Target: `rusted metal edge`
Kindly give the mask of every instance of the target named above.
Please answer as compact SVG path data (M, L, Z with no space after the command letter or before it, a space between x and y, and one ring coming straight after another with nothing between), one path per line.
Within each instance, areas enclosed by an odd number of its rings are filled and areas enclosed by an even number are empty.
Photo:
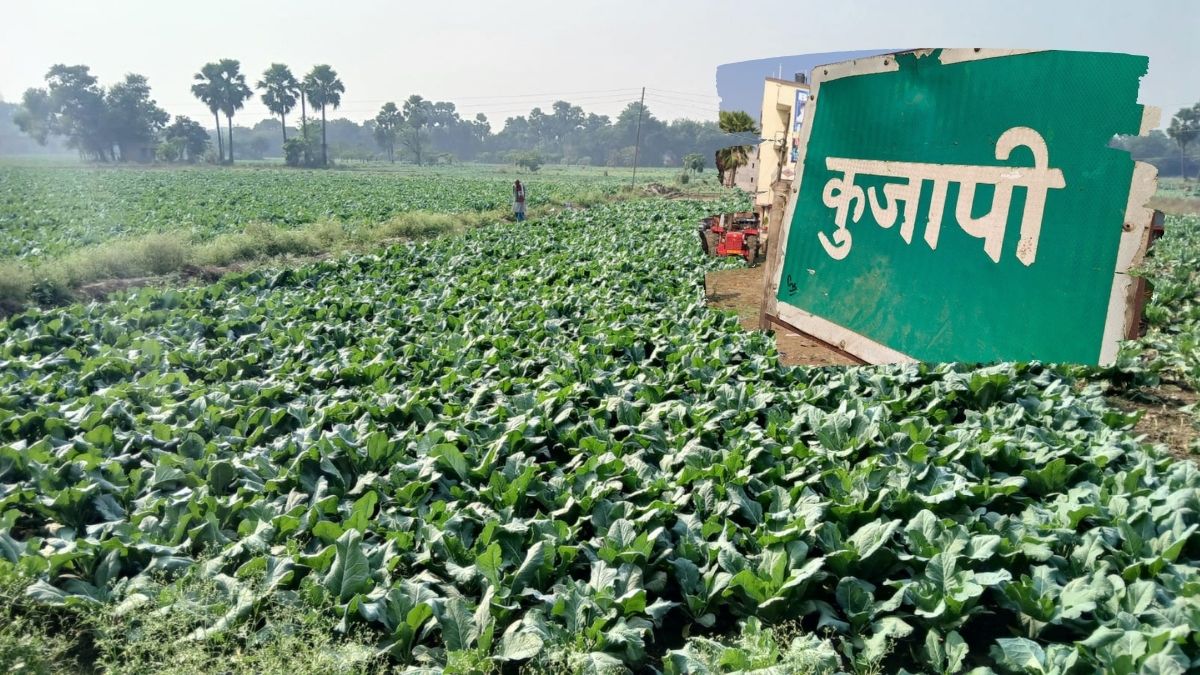
M870 365L869 362L821 338L804 331L775 315L764 313L760 314L760 328L765 331L770 330L772 324L788 329L811 340L851 361L856 365Z
M1156 212L1145 206L1157 189L1157 169L1152 165L1142 162L1134 162L1134 168L1114 270L1108 308L1099 353L1098 365L1106 366L1115 362L1121 343L1137 333L1141 320L1139 296L1141 291L1139 281L1128 272L1140 265L1147 251Z

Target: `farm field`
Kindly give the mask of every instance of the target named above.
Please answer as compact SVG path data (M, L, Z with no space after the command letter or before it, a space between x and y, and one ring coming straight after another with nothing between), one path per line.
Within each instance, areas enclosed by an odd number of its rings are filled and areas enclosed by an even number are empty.
M544 173L526 174L508 168L471 166L424 169L376 167L370 170L324 171L264 167L165 169L135 167L101 168L70 165L0 164L0 258L53 256L118 239L163 232L178 234L192 241L202 241L258 223L290 228L313 223L332 222L355 225L380 223L399 214L418 211L445 213L482 212L508 209L511 204L511 184L517 178L529 183L530 208L585 200L596 201L612 195L629 182L629 170L607 172L604 168L564 170L550 167ZM644 180L672 180L676 172L643 171Z
M273 263L295 265L299 261L373 250L399 240L423 239L462 231L511 217L511 182L520 177L528 186L530 215L647 195L643 188L631 188L629 169L551 166L533 174L504 166L470 165L432 168L382 164L337 171L296 170L261 164L236 167L194 167L182 170L147 167L102 168L75 163L25 162L0 166L0 316L31 305L59 305L103 296L115 289L152 284L177 285L191 278L212 279L232 270ZM686 186L690 194L720 195L714 176L702 176ZM641 187L661 179L670 185L677 173L661 169L638 172Z
M1106 372L1046 364L946 365L840 368L783 367L771 337L741 330L736 316L704 307L704 271L734 263L703 258L693 240L698 217L738 205L642 199L561 213L524 226L501 222L454 237L397 245L377 254L230 276L208 287L140 290L109 302L27 311L0 324L0 587L6 592L0 646L27 665L89 659L117 671L265 671L286 654L326 671L667 673L772 672L1186 672L1200 665L1200 470L1131 434L1136 417L1107 403L1110 387L1200 382L1196 308L1200 218L1174 216L1147 269L1157 291L1148 313L1153 331Z

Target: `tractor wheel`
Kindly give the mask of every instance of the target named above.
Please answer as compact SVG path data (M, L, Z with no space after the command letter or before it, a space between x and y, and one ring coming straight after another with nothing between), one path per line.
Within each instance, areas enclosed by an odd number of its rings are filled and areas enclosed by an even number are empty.
M744 245L746 261L749 266L753 266L756 265L759 259L759 237L753 235L746 238Z
M700 235L702 249L705 255L713 256L717 255L718 238L717 235L709 230L701 230Z
M721 241L721 237L717 234L710 231L706 233L708 249L711 255L716 256L720 254L718 252Z

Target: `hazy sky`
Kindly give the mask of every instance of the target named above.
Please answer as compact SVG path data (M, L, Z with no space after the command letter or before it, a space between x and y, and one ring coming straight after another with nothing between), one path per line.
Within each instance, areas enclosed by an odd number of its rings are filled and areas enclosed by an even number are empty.
M170 112L204 120L212 116L190 94L191 75L206 61L227 57L240 59L251 85L272 61L287 62L298 76L316 63L331 63L347 85L339 115L358 120L372 117L383 102L418 93L430 99L455 101L464 116L485 111L497 129L505 118L562 97L595 112L614 114L647 85L647 107L660 118L716 118L715 68L722 63L780 55L885 47L889 45L1087 49L1150 55L1150 71L1142 86L1142 102L1162 106L1166 116L1200 98L1200 0L841 0L772 2L697 0L661 3L650 0L479 2L346 0L230 1L129 0L121 1L46 0L7 2L0 11L0 95L13 102L28 87L42 85L45 71L54 63L87 63L106 85L130 71L147 75L157 101ZM268 114L256 97L234 121L249 125Z

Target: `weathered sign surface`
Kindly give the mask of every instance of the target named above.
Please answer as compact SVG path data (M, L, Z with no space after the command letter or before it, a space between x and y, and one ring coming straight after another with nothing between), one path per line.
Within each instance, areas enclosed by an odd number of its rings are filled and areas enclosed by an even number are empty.
M1142 134L1154 116L1136 102L1147 58L1121 54L1045 51L920 50L815 68L812 95L806 106L795 187L769 268L764 313L870 362L1032 360L1109 363L1132 320L1130 265L1140 261L1152 214L1142 207L1154 190L1154 168L1134 162L1126 152L1107 147L1114 134Z

